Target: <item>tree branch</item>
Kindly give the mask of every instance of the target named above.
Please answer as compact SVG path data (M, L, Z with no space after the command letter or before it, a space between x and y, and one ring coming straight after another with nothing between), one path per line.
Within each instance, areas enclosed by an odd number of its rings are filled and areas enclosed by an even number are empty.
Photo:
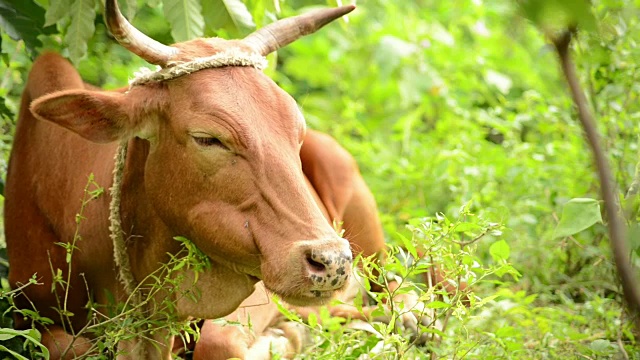
M575 67L570 56L569 47L574 29L571 29L558 36L550 36L558 54L563 72L572 94L573 100L578 110L578 116L583 128L592 151L594 158L601 187L601 193L604 200L610 240L610 244L613 254L614 260L622 285L626 302L633 313L637 314L640 310L640 291L637 286L638 282L634 275L632 267L628 260L629 252L626 242L626 227L621 216L615 191L616 187L607 158L601 146L600 138L595 121L588 105L587 101L576 74Z

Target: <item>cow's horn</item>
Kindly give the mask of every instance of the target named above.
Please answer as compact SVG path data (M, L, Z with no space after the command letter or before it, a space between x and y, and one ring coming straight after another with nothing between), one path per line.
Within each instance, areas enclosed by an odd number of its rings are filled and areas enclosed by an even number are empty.
M287 45L303 36L310 34L318 30L325 25L334 20L354 10L355 5L349 5L333 8L315 10L304 14L289 18L282 19L264 27L247 36L243 41L259 53L265 56Z
M172 58L178 53L178 49L173 47L164 45L158 42L144 34L131 25L121 13L116 0L106 0L105 13L105 21L110 32L120 44L143 59L152 64L160 65L164 67L167 63Z

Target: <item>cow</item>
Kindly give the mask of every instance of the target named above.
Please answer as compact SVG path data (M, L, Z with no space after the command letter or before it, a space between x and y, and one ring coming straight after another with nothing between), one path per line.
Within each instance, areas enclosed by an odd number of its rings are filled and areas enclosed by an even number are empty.
M198 290L200 298L174 298L173 315L178 318L218 318L233 312L253 291L257 281L288 303L304 306L324 304L349 281L352 258L349 242L338 235L326 218L343 193L331 203L323 199L322 179L315 179L313 171L304 172L304 143L311 138L296 102L261 71L267 55L353 10L354 5L318 10L271 24L240 40L202 38L166 46L137 31L121 14L115 0L107 0L105 10L106 25L119 43L148 62L160 66L161 70L139 74L126 90L102 91L85 84L71 64L55 53L42 54L34 63L23 93L5 187L5 232L10 265L9 282L16 289L35 276L40 285L25 286L15 305L21 309L34 308L54 324L39 325L52 359L75 358L88 350L90 342L81 332L90 313L86 305L106 306L112 298L120 302L130 299L135 285L148 278L183 249L173 237L182 236L190 240L210 263L197 277L186 270L184 278ZM173 341L167 332L150 330L139 339L118 343L119 359L169 359ZM82 203L89 174L97 184L113 190ZM16 315L16 328L30 327L30 321ZM346 207L355 204L353 216L357 216L359 203L349 200Z

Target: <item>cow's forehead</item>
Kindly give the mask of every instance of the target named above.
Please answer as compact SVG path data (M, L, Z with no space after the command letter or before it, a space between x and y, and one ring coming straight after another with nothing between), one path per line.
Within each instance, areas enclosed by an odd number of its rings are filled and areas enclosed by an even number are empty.
M275 130L280 132L297 134L305 126L303 117L294 99L260 71L249 67L226 67L204 70L167 82L171 98L173 113L177 115L182 126L192 126L194 119L190 116L195 116L201 120L209 116L214 117L221 121L227 121L231 126L240 127L258 128L268 132Z
M172 58L172 62L184 62L193 61L194 59L206 57L225 52L239 52L247 54L254 53L254 50L239 40L228 40L220 38L199 38L179 43L171 45L180 51L173 60Z

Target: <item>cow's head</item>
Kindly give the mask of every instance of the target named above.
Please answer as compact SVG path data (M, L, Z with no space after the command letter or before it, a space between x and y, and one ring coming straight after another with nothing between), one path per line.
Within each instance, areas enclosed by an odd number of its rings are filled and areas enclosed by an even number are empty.
M294 100L252 64L251 59L258 59L352 10L352 6L318 11L279 21L252 34L243 40L199 39L168 46L160 44L142 34L130 25L120 13L114 0L108 0L106 8L107 22L111 31L120 43L149 62L167 69L224 52L230 52L246 60L249 66L225 66L201 69L167 79L134 85L125 93L84 90L69 90L50 94L34 101L31 108L35 116L57 123L94 142L116 142L136 137L148 140L150 149L144 165L145 190L153 209L174 234L188 237L212 259L242 273L264 280L265 286L293 304L318 304L324 302L346 283L351 268L351 252L347 241L339 237L324 218L309 189L302 171L299 152L305 133L305 121Z

